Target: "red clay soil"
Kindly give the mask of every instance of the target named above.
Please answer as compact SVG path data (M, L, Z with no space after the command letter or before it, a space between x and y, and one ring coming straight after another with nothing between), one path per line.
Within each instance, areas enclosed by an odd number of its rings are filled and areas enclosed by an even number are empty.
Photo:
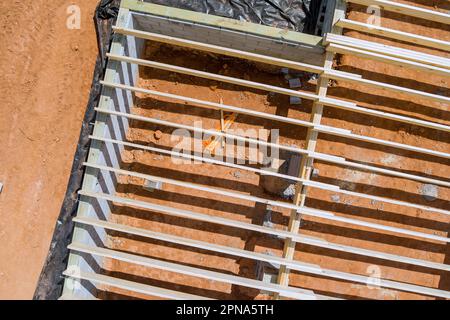
M300 106L291 106L287 97L177 74L150 69L141 68L140 87L238 106L260 111L308 120L312 104L306 100ZM279 240L258 234L127 207L115 206L113 218L117 222L152 230L252 251L281 255L283 242ZM319 237L333 242L449 264L450 260L448 245L328 221L304 216L300 233ZM447 235L450 219L441 215L403 207L310 189L307 205L344 216L443 236ZM203 184L267 198L272 198L262 189L259 175L234 169L206 164L173 164L169 157L136 150L125 150L122 167L129 170ZM118 191L123 196L202 213L258 224L262 222L267 207L250 202L197 192L184 188L167 185L162 190L150 192L143 189L144 180L121 176ZM374 277L378 273L383 278L446 290L450 290L449 276L434 270L332 251L298 244L295 259L326 268ZM345 157L350 160L368 163L444 180L448 179L449 163L440 159L338 138L321 134L317 151ZM112 232L109 246L116 249L202 268L254 278L257 265L252 261L125 235ZM319 171L318 181L335 184L345 189L447 209L450 191L439 187L439 200L428 202L420 194L421 183L348 169L318 162L314 165ZM351 130L356 133L446 152L449 151L449 134L327 108L324 114L323 124ZM105 267L106 271L113 275L175 290L217 298L241 299L246 298L267 298L257 291L116 261L109 260ZM330 95L358 102L359 105L441 123L449 125L447 106L343 83L336 83L329 89ZM286 87L286 82L282 76L263 71L245 62L221 57L199 56L197 52L183 51L153 44L148 46L145 58ZM368 78L448 96L449 80L378 63L345 56L336 61L338 69L361 73ZM377 289L370 286L291 272L290 284L341 298L398 299L429 299L429 297L392 290ZM151 96L138 95L134 112L138 114L190 125L202 119L204 129L219 127L219 112ZM302 128L239 115L232 128L280 129L281 143L304 147L306 131ZM127 137L131 142L171 149L177 141L170 140L173 129L133 121ZM273 207L272 220L277 228L286 228L289 212ZM124 291L106 287L100 296L106 298L145 297ZM450 36L449 30L436 28L431 34L428 27L415 26L415 32L446 39ZM366 18L355 5L348 17L357 20ZM387 16L382 21L396 28L396 23ZM304 90L313 91L315 87L305 82ZM356 37L370 38L356 33L349 34ZM158 129L163 135L154 137ZM412 46L397 44L407 49Z
M0 181L5 185L0 197L0 285L0 299L28 299L32 298L43 263L47 255L52 234L65 192L89 92L97 50L95 33L92 18L97 1L81 0L75 2L81 9L81 30L70 30L66 28L67 7L74 2L63 0L0 1L0 69L2 76L0 83L0 146Z

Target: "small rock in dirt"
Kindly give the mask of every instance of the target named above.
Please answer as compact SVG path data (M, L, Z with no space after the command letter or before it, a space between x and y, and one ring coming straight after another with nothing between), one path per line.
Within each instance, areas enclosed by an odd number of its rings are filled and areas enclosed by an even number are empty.
M162 137L162 132L159 130L158 130L154 132L154 136L155 140L160 140Z
M430 184L423 184L420 190L421 195L428 201L435 201L438 196L439 191L437 186Z
M332 195L331 198L332 201L335 202L340 202L340 196L338 195Z
M296 191L295 188L295 184L291 184L283 191L282 196L285 199L292 199L294 196Z
M211 85L210 88L212 91L216 91L217 89L217 85Z
M0 192L1 194L3 187L3 185L0 181Z
M233 174L234 177L239 179L242 175L239 171L235 171Z
M320 173L319 169L314 168L312 171L311 176L312 178L316 178L318 177Z

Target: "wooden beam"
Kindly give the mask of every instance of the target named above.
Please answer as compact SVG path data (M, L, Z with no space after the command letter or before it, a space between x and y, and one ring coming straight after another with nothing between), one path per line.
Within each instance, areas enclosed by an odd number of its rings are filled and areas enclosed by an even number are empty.
M234 140L252 144L265 146L276 149L284 150L309 156L320 160L334 162L341 164L346 163L344 158L327 154L309 151L301 148L268 142L261 140L246 137L223 132L216 130L210 130L181 124L158 119L127 113L120 112L118 111L95 108L97 112L116 116L125 117L129 119L171 127L202 133L203 135L218 136L230 139L232 142Z
M288 260L280 257L264 254L243 250L236 248L213 244L206 242L194 240L187 238L175 236L164 233L156 232L121 224L84 217L76 217L72 221L82 224L138 236L190 247L217 252L250 259L258 261L265 261L276 265L286 263L291 269L296 270L296 261ZM411 264L419 265L438 269L448 271L450 270L450 266L443 264L436 263L404 257L391 255L375 251L375 258L381 257L381 259L401 262ZM301 235L298 242L308 244L308 241L303 241L309 238ZM367 253L374 252L368 249L366 255L371 256ZM393 256L395 260L389 258ZM341 249L340 251L349 252L345 251ZM320 242L325 242L320 240Z
M310 181L304 181L301 179L294 176L286 175L275 172L268 171L246 166L236 164L205 157L201 157L179 152L176 152L164 149L151 147L138 144L105 138L94 136L90 136L90 139L106 142L112 143L128 147L140 149L161 154L169 155L173 157L189 159L190 160L229 167L241 170L253 172L263 175L278 177L278 178L296 181L302 181L310 185L318 188L320 187L327 190L332 191L338 191L339 187L326 184L320 182Z
M319 97L315 94L311 92L293 90L260 83L242 79L211 73L163 63L120 55L107 54L109 59L136 64L142 66L154 68L161 70L169 71L202 78L234 84L256 89L288 95L311 100L317 100Z
M257 145L263 145L284 150L292 149L293 152L304 154L311 158L349 167L356 168L366 171L376 172L381 174L395 176L401 178L409 179L443 186L450 187L450 182L439 180L429 178L386 169L354 162L348 161L342 158L330 155L313 152L299 148L295 148L276 144L269 143L259 140L233 135L215 130L209 130L166 121L132 114L117 112L118 111L100 109L96 108L95 110L101 113L106 113L112 115L120 116L135 120L157 124L165 126L173 127L215 136L225 137L239 141L243 141ZM392 142L387 141L384 143L394 145L396 144ZM361 137L354 134L354 138Z
M450 69L450 59L434 55L423 53L419 51L415 51L389 45L382 44L377 42L364 40L352 37L332 34L328 33L324 38L324 42L328 44L332 43L344 46L348 46L356 49L360 49L387 56L419 63L422 65L430 65L447 70Z
M274 292L278 293L282 296L292 298L306 300L327 300L331 297L315 295L313 291L275 284L242 277L174 263L119 251L103 248L89 246L79 243L73 243L68 246L70 250L139 265L143 266L205 279L227 283L262 290ZM290 264L293 270L314 275L348 281L367 284L371 281L371 277L337 271L330 269L324 269L317 265L310 264L297 261L291 261ZM389 288L404 291L446 298L450 298L450 292L442 290L388 280L382 279L377 279L380 287ZM245 250L234 249L234 254L240 252ZM245 253L248 257L251 253Z
M367 6L375 5L380 7L384 10L393 12L418 18L430 21L446 24L450 24L450 15L446 13L440 12L435 10L431 10L415 6L388 0L346 0L349 2Z
M436 151L428 149L409 145L366 136L353 134L350 130L332 127L302 120L281 116L271 114L233 106L212 102L196 99L178 95L160 92L160 91L151 90L120 84L101 81L99 82L105 86L151 95L183 101L183 102L208 108L227 111L240 114L244 114L260 118L311 128L319 132L341 137L362 141L379 145L382 145L409 151L450 159L450 154L445 152Z
M148 151L192 160L196 161L225 166L238 169L277 177L297 181L308 186L331 192L339 193L371 200L388 203L400 206L405 206L425 211L439 213L447 215L450 215L450 211L428 206L421 205L393 199L375 196L342 189L337 186L300 178L292 176L282 175L278 173L269 172L251 167L239 165L233 163L221 161L214 159L206 158L172 151L164 149L151 147L138 144L94 136L90 136L91 139L116 144L124 146ZM93 166L90 162L88 166Z
M155 41L172 45L219 54L239 58L288 68L292 69L314 73L319 73L323 72L323 68L318 66L269 56L234 49L190 40L154 33L142 31L126 28L113 26L113 30L117 33L137 37L143 39Z
M336 23L339 27L366 33L374 35L388 38L411 43L440 50L450 51L450 42L405 32L374 25L346 19L341 19Z
M108 57L113 60L131 63L147 67L194 76L212 80L219 81L256 89L302 98L314 101L319 101L322 105L355 112L392 120L443 131L450 132L450 126L403 116L385 112L360 107L353 103L347 101L324 97L320 97L316 94L304 91L298 91L251 81L200 71L158 62L140 59L119 55L107 54Z
M151 203L100 193L93 193L80 190L79 194L84 196L106 200L132 207L135 207L148 210L185 218L229 227L238 228L273 236L285 238L288 237L294 237L297 239L303 238L301 236L293 234L289 232L272 228L252 224L220 217L204 214L163 206L156 207Z
M261 281L223 273L208 270L159 260L109 249L89 246L79 243L72 243L67 247L71 250L79 252L117 260L147 267L186 275L206 279L211 281L215 281L237 285L266 291L277 292L286 297L304 300L315 300L319 298L310 290L306 290L290 287L283 287L276 284L268 283Z
M93 164L85 163L86 166L122 175L126 175L146 179L152 181L158 181L167 184L169 184L218 195L260 203L296 210L300 209L301 207L294 204L266 199L239 193L231 192L220 189L207 187L191 183L149 175L124 170ZM322 247L333 250L342 251L387 260L394 261L421 266L441 270L450 271L450 266L448 265L437 263L416 259L373 251L335 244L329 243L322 239L314 238L300 235L296 241L305 244ZM79 218L75 218L74 221L79 221Z
M304 215L314 216L313 217L325 219L346 224L350 224L368 228L390 232L394 233L397 235L410 235L408 236L431 240L433 241L450 242L449 238L426 233L413 231L400 228L383 225L375 223L368 222L360 220L338 216L331 212L316 209L303 206L301 209L297 210Z
M205 297L180 292L135 282L127 280L95 273L81 271L67 270L62 273L67 277L80 280L85 280L97 284L109 286L150 296L167 299L180 300L212 300Z
M126 170L110 167L92 163L85 162L84 164L86 167L99 169L104 171L113 172L120 175L125 175L152 181L158 181L167 184L174 185L195 190L200 191L211 193L227 197L230 197L247 201L260 203L273 206L297 210L301 209L301 207L287 202L272 200L249 195L241 193L232 192L221 189L207 187L202 185L195 184L190 182L185 182L177 180L160 177ZM315 184L311 181L313 186Z
M88 192L81 190L78 194L85 196L114 202L129 206L142 208L157 212L164 213L174 216L208 222L216 221L221 224L239 228L239 222L222 218L206 214L202 214L187 210L180 209L132 199L110 195L109 194ZM348 218L337 216L333 213L306 207L301 207L302 214L313 217L346 224L355 225L372 229L385 231L393 233L397 235L408 235L408 236L446 243L450 243L450 239L445 237L399 228ZM287 234L292 235L292 231Z
M219 253L260 261L264 261L276 265L285 264L293 270L302 271L305 264L295 260L289 260L276 256L225 246L210 243L172 235L164 233L156 232L140 228L89 218L83 217L74 218L74 222L82 224L101 228L123 233L170 243L204 250L213 251Z
M327 46L326 50L342 54L347 54L372 60L390 64L415 70L419 71L423 71L442 76L449 77L450 75L450 70L444 68L436 67L431 65L420 63L415 62L410 60L398 58L391 56L383 54L373 52L365 50L338 44L331 43Z
M385 83L362 78L356 79L352 77L348 77L340 73L336 73L335 70L326 70L322 76L325 76L330 79L337 80L345 81L350 83L363 84L368 86L400 93L405 94L417 98L425 99L431 101L442 103L447 105L450 104L450 97L439 95L403 87Z
M401 256L381 252L337 244L328 242L322 239L299 235L295 238L298 243L324 248L336 251L344 252L379 259L390 261L394 261L407 264L415 265L438 270L450 271L450 266L444 264ZM164 234L120 224L84 217L77 217L73 219L74 222L93 226L144 237L147 237L163 241L196 247L205 249L201 242L196 241L179 237L176 237ZM268 261L267 259L274 256L269 256L259 261ZM241 229L245 229L246 223L243 223ZM277 260L278 262L274 261L274 263L281 263ZM222 251L225 253L229 251Z
M103 86L136 92L166 98L183 101L183 102L208 108L227 111L230 112L252 116L264 119L269 119L275 121L296 125L308 127L312 127L315 125L310 122L267 113L261 112L246 108L242 108L229 105L212 102L188 97L184 96L167 93L154 90L145 89L138 87L130 86L117 83L99 81ZM340 130L334 128L330 130Z
M354 103L343 101L338 100L338 103L332 98L325 97L318 100L325 106L333 107L339 109L351 111L372 116L396 121L406 123L413 125L424 127L441 131L450 132L450 126L438 123L413 118L395 114L387 112L370 109L358 106Z
M404 144L386 140L371 137L367 136L354 134L350 132L340 131L333 132L325 126L317 126L313 128L316 131L350 139L360 141L371 143L376 145L380 145L400 149L420 153L426 154L431 156L442 157L440 158L450 159L450 154L445 152L437 151L419 147Z

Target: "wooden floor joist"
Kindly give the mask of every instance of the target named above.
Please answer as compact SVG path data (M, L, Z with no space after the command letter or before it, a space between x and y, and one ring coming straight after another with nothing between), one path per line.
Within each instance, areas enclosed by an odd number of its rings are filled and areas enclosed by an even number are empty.
M135 282L91 272L82 272L84 271L71 272L74 270L67 270L62 273L67 277L77 280L84 280L101 285L105 285L146 295L165 299L180 300L212 300L205 297L180 292Z
M399 58L358 48L332 43L330 43L326 48L326 50L341 54L347 54L372 60L387 63L401 67L407 68L419 71L423 71L441 76L450 77L450 70L422 63L420 63L406 59Z
M253 201L296 210L302 208L287 202L265 199L227 191L223 190L218 190L211 188L201 186L191 183L140 173L116 168L109 167L86 162L83 164L88 167L95 168L112 172L119 174L128 175L142 178L153 181L153 180L176 185L208 192L216 192L225 196L229 196L246 200ZM336 186L305 179L289 176L289 179L297 179L304 184L314 188L351 195L358 197L365 197L367 195L351 191L343 190ZM401 206L406 206L426 211L450 215L450 211L440 209L436 208L399 201L381 197L370 196L369 199L387 203L395 204ZM237 168L249 171L248 169L255 169L250 167L241 166ZM160 152L165 150L155 148L154 152ZM207 160L207 158L197 158L202 161ZM115 141L107 141L113 143Z
M299 148L284 146L285 145L274 144L263 141L225 133L215 130L207 130L200 128L166 121L142 116L97 108L95 110L99 112L128 118L140 121L152 123L175 128L184 129L195 132L198 132L212 136L216 136L234 139L234 141L244 141L256 145L264 145L270 147L277 148L281 150L288 150L296 153L308 155L308 157L323 161L340 165L359 169L365 171L369 171L401 178L424 182L447 187L450 187L450 182L424 177L405 173L364 164L348 161L343 158L331 155L318 153ZM396 144L387 141L385 142L394 145Z
M312 291L274 284L252 279L207 270L178 264L109 249L89 246L79 243L73 243L69 245L69 249L75 251L118 260L130 263L163 270L211 280L279 293L281 296L298 299L331 299L327 296L317 295ZM321 268L320 266L305 263L298 261L288 261L289 267L293 270L305 273L353 282L366 284L370 282L370 277ZM442 290L420 286L383 279L377 279L379 286L404 291L446 298L450 298L450 293ZM221 248L222 252L226 249L228 253L237 256L243 256L254 259L269 259L280 261L280 258L251 252L244 250L214 245L214 246L202 244L210 250Z
M339 277L341 279L364 283L368 283L369 279L368 277L343 273L332 270L327 270L315 265L308 264L295 260L291 260L271 255L230 247L195 240L152 231L94 219L86 218L76 218L74 222L89 225L133 235L149 238L174 244L178 244L183 246L187 246L237 257L250 259L258 261L264 261L276 265L286 264L292 270L303 272L310 273L309 269L315 269L314 274L320 275L319 272L331 277ZM412 292L423 291L420 293L435 295L435 294L444 295L446 291L437 290L430 288L420 286L410 285L403 283L382 279L381 280L380 286L390 288L408 291L413 290Z
M370 195L342 189L338 186L300 178L292 176L283 175L275 172L265 171L253 167L245 166L219 160L182 153L133 143L94 136L90 136L90 139L110 143L121 145L127 147L168 155L179 158L183 158L195 161L219 165L256 173L273 176L294 181L303 182L301 184L326 191L339 193L361 198L408 207L430 212L438 213L446 215L450 215L450 211L433 207L421 205L403 201L382 197ZM94 166L90 162L85 165Z
M139 149L165 155L170 155L171 157L190 160L200 163L205 163L219 165L241 170L253 172L263 175L278 177L278 178L307 183L311 186L330 191L339 191L339 187L314 181L307 181L296 177L256 168L237 164L206 157L202 157L189 154L162 149L133 143L94 136L89 137L93 140L107 142L132 148Z
M285 231L281 232L277 232L279 238L286 238L289 236L293 236L296 242L316 247L324 248L335 251L349 253L381 260L398 262L409 265L414 265L437 270L450 271L450 265L403 256L392 254L350 246L333 243L320 238L312 237L299 234L287 235ZM74 222L80 223L126 233L142 236L148 236L148 234L152 234L155 239L163 240L163 238L155 237L153 232L119 224L83 217L75 217ZM239 227L241 229L247 230L249 223L241 223Z
M395 142L385 140L362 135L358 135L353 133L349 130L322 125L307 121L261 112L248 109L202 100L187 97L168 93L115 83L112 83L101 81L101 84L108 87L125 90L177 100L194 105L220 110L253 116L259 118L265 119L311 128L316 131L340 137L371 143L378 145L382 145L409 151L426 154L432 156L440 157L450 159L450 153L442 152Z
M153 181L179 186L200 191L248 201L270 205L289 209L298 210L302 208L293 204L261 198L240 193L232 192L220 189L208 187L191 183L144 174L93 164L85 163L85 165L89 167L122 175L126 175ZM410 264L443 270L450 271L450 266L443 264L394 255L387 254L370 250L362 250L358 248L343 246L326 242L322 239L315 239L302 236L296 240L301 243L328 248L329 249L374 257Z
M211 80L219 81L256 89L297 97L319 102L326 106L333 107L340 109L346 110L382 118L430 128L442 131L450 132L450 126L394 114L361 107L352 102L326 97L320 97L316 94L304 91L288 89L237 78L186 68L158 62L118 55L107 54L108 57L113 60L131 63L143 66L199 77Z
M80 195L109 201L122 204L128 206L141 208L174 216L201 221L216 223L239 228L240 222L232 220L221 218L206 214L202 214L195 212L156 204L142 201L100 193L92 193L83 191L79 191ZM359 220L337 216L328 212L305 207L301 207L301 210L304 215L345 224L355 225L363 227L392 233L396 235L408 235L408 236L446 243L450 243L450 239L446 237L436 236L437 235L413 231ZM257 226L253 226L253 230L259 232L267 231L266 228L261 229ZM292 237L292 232L288 232L289 237Z
M418 18L426 20L446 24L450 24L450 14L434 10L427 9L412 5L396 2L398 1L384 0L345 0L348 2L354 3L367 6L379 6L381 9L401 14Z
M336 44L364 50L383 55L410 61L417 63L429 65L443 69L450 69L450 59L429 54L419 52L390 45L386 45L378 42L364 40L348 36L336 35L329 33L324 38L324 42L328 44Z
M325 97L318 100L325 106L333 107L339 109L353 111L359 113L381 118L386 119L392 120L418 126L425 127L441 131L450 132L450 126L438 123L418 119L404 116L382 111L375 110L358 106L352 102L346 103L342 102L336 103L336 99L332 98Z
M450 42L406 32L401 31L382 27L377 25L364 23L347 19L341 19L337 22L337 26L348 29L388 38L397 40L416 44L440 50L450 51Z
M278 286L279 285L234 275L212 271L200 268L192 267L175 263L167 262L162 260L154 259L133 254L103 248L88 246L81 243L72 243L67 247L71 250L130 263L140 265L151 268L177 273L209 280L232 284L246 287L278 293L285 297L303 300L329 299L329 297L319 295L315 295L313 291L309 290L304 290L299 288Z
M251 145L258 145L265 146L276 149L283 150L305 155L324 161L328 161L344 165L346 163L344 158L340 157L317 152L312 152L301 148L268 142L265 141L234 134L226 133L216 130L204 129L200 127L196 127L153 118L110 110L96 108L95 110L101 113L117 116L144 122L152 123L164 126L187 130L204 134L210 136L216 136L228 139L231 141L239 141L247 143ZM194 150L200 152L203 150Z
M383 89L398 93L405 94L413 97L436 102L442 103L448 105L450 104L450 97L430 93L418 90L413 89L390 84L367 79L362 78L356 79L353 77L349 77L340 73L336 73L334 69L325 71L323 76L325 76L330 79L343 81L356 84L360 84L381 89Z

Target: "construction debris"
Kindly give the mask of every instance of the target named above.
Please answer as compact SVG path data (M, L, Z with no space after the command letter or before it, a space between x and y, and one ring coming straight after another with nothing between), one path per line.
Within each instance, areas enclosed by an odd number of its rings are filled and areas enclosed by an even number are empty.
M303 85L302 84L299 78L293 78L288 80L289 84L289 87L292 88L299 88Z
M428 201L432 201L436 200L439 196L439 190L437 186L436 185L428 184L423 184L420 189L420 194Z

